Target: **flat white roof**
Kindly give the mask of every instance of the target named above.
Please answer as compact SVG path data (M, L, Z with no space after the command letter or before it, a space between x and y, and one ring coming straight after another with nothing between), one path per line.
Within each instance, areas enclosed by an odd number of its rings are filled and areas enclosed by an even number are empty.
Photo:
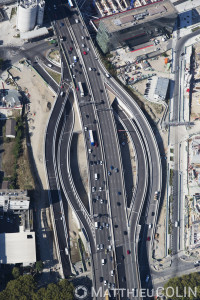
M40 28L36 30L28 31L29 32L20 33L20 38L24 40L25 38L25 40L32 39L36 37L41 36L49 33L48 32L48 31L46 27L41 27L43 28Z
M35 232L18 232L16 233L4 233L0 234L0 263L3 264L12 264L21 263L26 264L35 263L36 261L36 257L35 236Z

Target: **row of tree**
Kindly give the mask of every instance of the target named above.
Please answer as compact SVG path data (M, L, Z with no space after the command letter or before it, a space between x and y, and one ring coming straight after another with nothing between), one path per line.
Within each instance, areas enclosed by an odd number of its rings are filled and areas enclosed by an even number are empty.
M178 277L172 278L164 285L165 294L167 299L176 300L189 300L200 299L200 274L198 273L194 273L187 275L183 275L182 277Z
M52 283L48 284L47 288L43 287L37 290L37 285L32 275L26 275L22 276L19 276L17 279L9 281L5 289L0 294L0 300L13 300L17 299L24 300L72 300L74 299L73 293L74 289L74 285L65 279L61 280L56 284Z

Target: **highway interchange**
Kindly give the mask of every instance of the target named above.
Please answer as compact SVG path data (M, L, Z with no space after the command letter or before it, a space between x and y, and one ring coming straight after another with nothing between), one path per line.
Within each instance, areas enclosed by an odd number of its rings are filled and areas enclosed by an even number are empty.
M52 79L48 79L50 85L57 93L57 98L50 117L46 131L45 144L46 170L57 255L63 271L63 277L70 277L71 260L67 250L70 248L67 225L65 219L67 215L67 205L71 206L80 222L91 251L93 285L97 291L100 287L112 289L119 288L129 289L152 286L151 275L157 273L150 268L152 255L152 249L160 197L162 193L162 169L160 156L156 140L150 125L142 112L135 102L123 88L112 78L107 78L105 69L93 45L86 27L78 11L74 8L71 12L61 3L57 3L56 15L52 4L51 13L51 19L58 19L53 25L58 38L61 51L62 69L62 84L59 88ZM74 184L70 168L70 147L73 134L74 118L74 106L76 106L83 131L87 162L89 184L88 207L84 207L81 197ZM117 119L127 132L135 152L137 163L137 180L130 206L127 207L124 171L121 156L121 146L119 142L116 124ZM179 121L179 97L180 55L184 50L184 45L188 38L197 35L199 30L177 41L174 53L175 78L173 110L173 121ZM36 69L45 79L46 75L41 65L46 62L40 51L44 45L29 48L28 44L19 56L26 56L32 63ZM175 275L184 270L184 263L174 257L172 268L156 274L163 278L173 273ZM179 234L177 228L173 227L172 249L174 254L179 251ZM178 203L179 188L178 169L174 172L174 193L175 203ZM96 133L98 147L91 147L88 132L89 128ZM85 83L85 96L81 97L77 87L79 82ZM108 89L117 97L112 105L109 99ZM175 206L173 220L178 220L179 216L178 206ZM178 167L178 142L175 147L174 156ZM74 68L70 68L75 54L79 59ZM88 50L87 55L83 55L82 43ZM103 229L95 229L95 222L99 222ZM140 266L138 260L138 241L140 246ZM187 270L193 268L193 263L187 263ZM102 164L91 164L91 161L102 161ZM153 200L157 191L159 196L157 201ZM175 127L175 139L178 133L178 127ZM99 177L98 181L94 179L96 172ZM117 168L117 172L111 170L111 166ZM61 91L65 91L64 97L60 96ZM100 262L105 258L105 266ZM127 299L126 295L118 299ZM147 274L150 280L146 283ZM79 19L79 23L75 23L75 19ZM135 300L143 297L135 296ZM62 42L59 37L65 37ZM95 70L89 71L89 66ZM92 193L92 187L97 189ZM113 269L114 276L110 275ZM12 59L17 60L18 55ZM90 148L93 153L88 153ZM40 61L34 61L38 57ZM111 171L111 177L107 174ZM141 222L142 210L143 217Z
M64 40L60 44L65 58L62 62L64 71L70 67L74 86L73 92L85 138L85 146L88 157L88 170L90 187L88 212L83 208L75 187L69 188L72 183L69 167L69 159L66 149L70 149L71 136L69 119L73 120L73 110L71 105L66 117L61 118L58 126L65 126L60 130L55 130L64 134L58 147L59 158L56 166L55 159L51 156L52 165L47 164L47 169L51 168L50 172L55 172L53 177L57 177L57 168L59 175L60 185L63 191L62 201L65 202L64 195L75 211L85 230L90 245L93 264L93 284L97 289L102 286L106 289L122 288L131 290L135 288L140 289L140 277L138 265L137 246L139 235L139 222L145 198L147 200L148 208L146 213L147 221L152 224L152 229L147 230L150 241L147 241L147 253L153 237L154 227L154 221L157 216L159 201L155 202L154 197L156 191L160 192L162 183L160 174L161 170L160 157L156 141L150 126L138 106L133 102L131 97L122 89L114 79L105 77L106 71L100 61L87 31L77 13L69 14L67 19L64 11L62 10L59 21L54 24L57 35ZM136 151L138 179L130 209L127 208L123 169L120 148L113 111L109 101L105 84L113 91L117 98L114 105L119 108L118 115L125 127L134 129L131 137ZM97 138L98 146L91 149L88 133L89 128L93 130ZM86 94L83 100L77 88L79 82L85 83ZM88 48L87 55L83 55L81 46L84 42L84 48ZM73 56L77 56L79 60L73 68ZM53 110L49 125L56 119ZM94 230L94 222L99 222L99 229ZM89 162L97 160L103 163L94 165ZM100 178L96 181L94 177L95 172ZM56 224L56 230L64 233L64 229L60 230ZM47 141L53 142L47 133ZM61 255L61 264L64 259L62 250ZM145 276L144 272L141 280L145 281ZM62 99L59 95L58 100L62 103ZM46 152L47 158L52 154ZM77 24L74 19L80 19ZM60 12L58 7L56 15ZM90 148L93 153L88 153ZM107 174L111 171L111 177ZM100 263L104 258L104 264ZM94 186L95 192L91 191ZM112 169L118 168L116 172ZM93 226L90 224L93 219ZM135 299L140 298L135 295ZM62 81L65 82L65 76Z

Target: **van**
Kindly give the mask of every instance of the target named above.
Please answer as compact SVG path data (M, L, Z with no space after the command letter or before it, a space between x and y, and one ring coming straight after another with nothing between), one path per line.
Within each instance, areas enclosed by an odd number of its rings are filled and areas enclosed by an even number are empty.
M98 229L99 227L99 222L95 222L95 229Z
M52 64L48 64L47 66L51 68L52 68Z
M98 175L99 174L95 173L95 180L98 180Z

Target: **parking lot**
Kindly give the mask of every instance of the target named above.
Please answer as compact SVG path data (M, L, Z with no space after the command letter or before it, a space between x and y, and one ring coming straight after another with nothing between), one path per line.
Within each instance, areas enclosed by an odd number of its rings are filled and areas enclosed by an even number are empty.
M0 233L10 233L19 232L19 228L21 217L20 219L19 215L14 215L5 213L0 215Z

